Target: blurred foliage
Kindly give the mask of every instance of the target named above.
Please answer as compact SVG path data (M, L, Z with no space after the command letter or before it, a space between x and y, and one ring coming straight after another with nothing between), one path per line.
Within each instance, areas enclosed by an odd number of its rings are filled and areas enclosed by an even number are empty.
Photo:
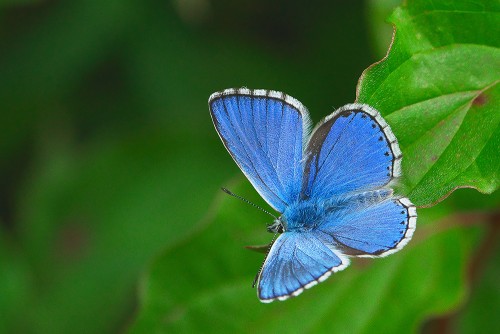
M270 239L264 228L267 217L220 193L219 186L234 186L239 193L265 207L222 147L211 123L206 102L212 92L230 87L267 88L284 91L305 103L316 121L336 107L354 100L357 77L379 56L388 30L381 20L394 1L382 2L341 1L315 2L308 6L299 1L268 1L236 2L227 0L117 1L76 0L72 1L2 1L2 28L0 34L0 235L0 331L8 333L77 333L142 332L200 329L206 331L329 331L334 329L364 332L422 329L431 333L439 323L469 334L479 328L498 328L499 290L496 279L498 217L489 213L499 206L499 193L487 197L472 190L460 190L432 209L421 210L415 240L403 251L383 260L361 261L296 299L266 306L259 303L250 285L263 256L242 248L249 244L267 243ZM474 1L476 10L462 10L464 16L471 11L477 18L464 21L451 18L421 23L439 36L452 26L452 34L466 32L468 38L484 38L482 52L498 47L498 9L486 1ZM469 51L466 62L477 69L478 86L473 91L484 89L483 75L498 76L498 69ZM404 138L403 149L411 137L395 115L387 119ZM401 9L390 18L393 23L407 22ZM482 117L476 115L477 122L469 131L481 132ZM405 112L405 122L423 121ZM498 113L497 101L490 111L492 120ZM474 117L472 109L466 109L463 117ZM416 31L408 30L407 42ZM468 80L466 68L460 79ZM373 105L386 101L376 98ZM402 81L397 90L407 87Z

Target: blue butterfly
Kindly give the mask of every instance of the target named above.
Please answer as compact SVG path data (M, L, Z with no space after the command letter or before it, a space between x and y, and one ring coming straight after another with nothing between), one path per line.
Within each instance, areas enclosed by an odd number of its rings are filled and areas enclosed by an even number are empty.
M387 123L374 108L363 104L349 104L340 108L325 118L310 132L310 119L307 109L297 100L283 93L270 90L241 89L229 89L212 94L209 99L209 107L215 127L224 145L237 164L261 196L281 215L267 230L281 233L272 246L258 276L258 298L265 303L295 296L348 266L350 256L369 257L385 256L396 252L406 245L412 237L416 223L416 207L406 198L394 195L391 185L401 174L401 153L397 140Z

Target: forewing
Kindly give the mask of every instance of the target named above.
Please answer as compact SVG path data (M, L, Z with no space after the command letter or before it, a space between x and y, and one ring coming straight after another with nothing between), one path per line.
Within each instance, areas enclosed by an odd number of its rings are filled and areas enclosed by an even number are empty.
M302 161L303 149L303 140L307 137L309 122L309 116L305 107L298 101L284 93L266 90L250 90L242 87L241 89L228 89L211 95L209 102L210 112L216 129L226 148L240 168L255 188L268 203L276 210L282 212L286 206L298 197L302 183L303 169Z
M258 286L258 296L261 301L267 303L276 300L285 300L291 296L295 296L299 294L305 289L309 288L326 279L333 272L341 270L348 266L349 262L348 258L344 256L336 250L330 248L320 241L315 232L306 232L302 233L294 232L284 232L274 243L266 259L259 277Z
M344 254L351 256L374 257L388 255L398 251L406 245L412 237L416 224L417 215L415 206L406 198L395 198L391 196L378 196L382 192L387 192L387 190L370 192L351 197L340 204L331 209L331 213L324 216L324 220L318 224L318 233L322 233L322 241L334 247Z
M376 110L366 105L358 104L353 104L342 107L326 118L314 129L306 149L306 161L302 189L302 198L312 198L327 199L335 196L367 191L377 189L386 185L394 178L400 176L400 167L401 153L396 139L388 125Z

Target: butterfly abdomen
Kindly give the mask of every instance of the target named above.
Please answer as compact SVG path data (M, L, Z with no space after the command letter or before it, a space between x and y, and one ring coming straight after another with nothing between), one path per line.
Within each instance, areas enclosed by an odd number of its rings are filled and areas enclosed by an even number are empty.
M335 220L335 216L345 211L346 205L354 211L363 209L377 204L392 196L393 192L392 189L380 189L378 190L363 192L347 196L336 197L326 200L316 200L310 199L305 201L301 200L294 203L287 208L280 219L286 227L284 231L297 232L305 232L316 229L328 216L330 221Z

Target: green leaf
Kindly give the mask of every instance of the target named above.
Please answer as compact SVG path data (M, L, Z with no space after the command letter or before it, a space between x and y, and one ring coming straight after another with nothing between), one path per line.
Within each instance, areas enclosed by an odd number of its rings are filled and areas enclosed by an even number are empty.
M251 282L263 259L262 255L242 248L249 243L270 241L271 234L264 234L264 225L255 222L264 222L262 213L256 212L231 198L225 198L221 203L219 198L215 201L213 210L219 212L205 228L194 233L188 240L169 249L153 263L151 272L142 285L142 306L136 322L130 329L130 333L208 332L304 332L397 333L415 331L423 320L432 315L442 314L461 304L466 296L464 273L479 231L473 227L458 227L443 231L425 221L445 208L441 205L426 211L420 218L427 227L417 229L414 239L404 250L387 258L366 260L354 259L351 267L295 298L282 302L262 304L258 301L255 289L251 289ZM391 321L386 321L389 313Z
M386 117L400 142L403 153L404 191L419 206L433 205L458 187L473 187L484 193L490 193L498 188L500 159L498 152L500 145L500 87L500 38L500 6L498 2L484 1L474 2L456 1L452 2L408 1L407 5L397 8L389 20L397 27L392 47L387 57L366 70L358 82L357 101L373 105Z

